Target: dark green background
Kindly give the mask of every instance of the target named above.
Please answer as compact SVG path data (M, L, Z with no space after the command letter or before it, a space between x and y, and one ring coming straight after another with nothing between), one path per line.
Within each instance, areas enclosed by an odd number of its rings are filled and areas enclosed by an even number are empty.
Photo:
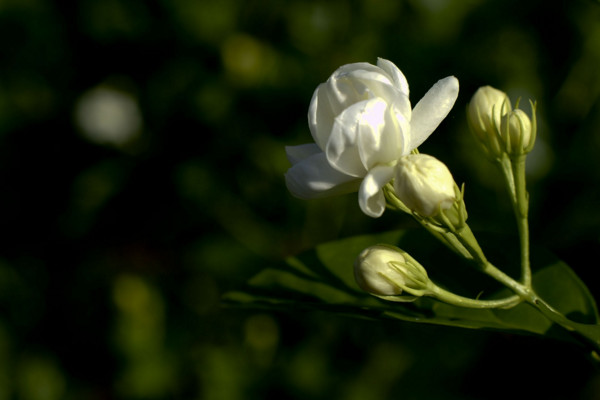
M421 149L447 162L457 182L466 182L469 221L473 229L509 234L514 228L499 175L484 162L467 131L464 109L477 87L489 84L508 92L512 99L538 100L539 141L529 159L532 240L558 254L586 281L596 298L600 298L598 274L600 251L600 5L592 0L405 0L304 1L254 0L83 0L65 3L40 0L3 0L0 6L0 399L502 399L507 398L600 399L600 373L577 348L537 338L400 323L383 323L295 310L276 312L220 309L220 294L236 287L261 268L327 240L414 224L411 220L388 213L376 221L360 213L355 195L317 201L300 201L289 196L282 177L288 166L283 147L311 141L305 117L313 90L341 64L385 57L398 65L409 79L413 105L440 78L455 74L462 88L454 110ZM88 140L73 121L81 96L102 85L137 98L143 120L140 137L123 146L101 145Z

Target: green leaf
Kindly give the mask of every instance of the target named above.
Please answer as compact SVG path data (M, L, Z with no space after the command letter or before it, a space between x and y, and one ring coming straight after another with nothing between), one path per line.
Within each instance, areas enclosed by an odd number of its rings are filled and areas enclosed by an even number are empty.
M577 322L591 324L597 324L600 319L595 301L585 284L578 278L574 271L563 262L558 260L546 260L547 267L537 272L534 276L534 288L538 295L563 314L570 319Z
M357 236L319 245L314 249L263 270L251 279L242 290L227 293L224 297L226 305L240 307L318 310L374 319L389 319L476 329L488 329L550 336L569 341L571 337L560 330L553 329L553 323L532 306L524 303L510 309L470 309L453 306L428 298L422 298L412 303L391 303L366 294L359 289L353 278L353 263L358 254L368 246L382 243L395 244L414 255L421 261L435 281L447 279L444 284L457 286L458 291L476 291L474 298L482 289L490 293L491 284L466 265L464 261L437 243L432 237L413 231L393 231L380 234ZM533 264L542 267L532 276L535 291L552 306L576 322L595 325L600 320L594 299L584 284L567 265L546 252L537 250L532 258ZM506 252L505 241L494 238L490 243L491 255L495 251ZM488 298L499 298L511 295L510 291L496 287L496 292ZM510 262L511 258L502 253L497 259Z

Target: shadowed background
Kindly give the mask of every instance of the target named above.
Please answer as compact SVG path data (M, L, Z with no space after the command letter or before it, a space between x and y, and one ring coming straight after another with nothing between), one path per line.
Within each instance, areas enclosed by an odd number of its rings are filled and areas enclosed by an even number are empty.
M356 195L304 202L289 196L282 177L289 166L283 146L310 142L306 114L313 90L342 64L386 58L398 65L409 81L413 105L438 79L455 74L462 88L454 110L421 149L447 163L457 182L466 182L466 200L472 229L504 234L515 230L499 174L484 161L467 130L464 108L477 87L490 84L507 92L513 101L521 95L526 112L529 97L538 101L539 138L529 162L532 240L564 258L600 299L597 271L600 254L600 157L600 6L594 1L362 0L343 1L207 0L82 0L68 4L41 0L5 0L0 2L0 377L0 399L474 399L497 399L518 396L594 399L600 397L600 374L577 348L536 338L403 323L383 323L301 311L232 310L219 308L220 296L264 267L322 242L352 235L415 225L411 220L388 213L376 221L360 213Z

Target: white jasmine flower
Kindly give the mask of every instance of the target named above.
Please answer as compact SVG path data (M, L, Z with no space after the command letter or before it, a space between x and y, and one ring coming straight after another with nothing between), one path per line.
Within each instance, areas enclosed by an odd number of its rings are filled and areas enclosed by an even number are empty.
M390 61L379 58L376 66L368 63L357 63L345 65L336 70L329 79L315 90L309 109L308 117L310 130L315 143L285 148L292 166L286 174L286 183L291 193L300 198L308 199L359 191L359 206L364 213L372 217L380 217L385 209L385 200L382 187L393 179L396 164L401 157L408 154L426 140L448 114L458 95L459 84L457 79L451 76L438 81L411 110L408 83L402 72Z

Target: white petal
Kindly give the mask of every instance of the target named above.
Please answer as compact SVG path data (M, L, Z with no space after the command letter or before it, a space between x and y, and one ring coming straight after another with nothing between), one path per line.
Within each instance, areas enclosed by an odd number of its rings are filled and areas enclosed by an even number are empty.
M337 114L334 114L332 109L326 92L327 88L327 84L320 84L313 94L309 108L308 117L309 128L314 141L323 150L330 136L333 120Z
M369 101L365 107L365 111L361 119L358 131L358 145L361 162L368 171L375 165L388 163L396 160L402 155L403 147L403 142L402 129L394 107L389 107L383 99L376 98Z
M392 79L395 86L399 90L408 97L409 95L409 88L408 83L404 75L401 71L395 64L388 60L382 58L378 58L377 65L379 67L387 73Z
M286 146L285 149L287 157L291 164L293 165L311 156L322 152L318 145L314 143L305 144L294 146Z
M357 82L349 77L358 70L376 70L376 67L367 63L355 63L342 66L336 70L323 86L322 92L326 96L328 104L333 116L339 115L344 109L353 104L364 99L358 92L364 92L364 88L358 90L354 87ZM325 98L322 99L324 103Z
M333 195L349 193L356 191L360 183L356 178L346 175L332 168L327 161L324 153L321 152L304 159L295 164L289 169L285 175L286 185L288 189L293 195L302 199L308 199L319 198Z
M382 70L373 66L370 66L374 68L364 69L358 69L350 72L345 76L353 79L357 79L371 81L376 81L390 86L394 85L392 79Z
M370 101L362 101L351 106L346 109L335 119L330 137L325 149L328 161L335 168L343 173L357 177L363 177L367 171L360 159L358 137L366 107Z
M382 71L377 72L355 71L347 77L348 83L348 87L351 87L355 92L354 98L358 101L372 99L370 98L379 97L385 99L388 103L395 102L405 116L410 119L411 112L411 105L408 96L399 90Z
M390 118L394 123L395 128L397 132L397 147L395 150L394 160L397 160L400 156L404 155L410 151L411 126L410 121L410 112L407 116L402 110L403 106L397 102L395 102L388 106L390 110Z
M391 98L397 96L398 89L394 87L391 77L380 68L371 64L365 63L355 63L342 66L329 78L326 84L332 111L337 115L344 109L354 103L376 96L387 98Z
M409 151L417 147L426 140L448 114L453 106L458 96L459 86L458 80L455 77L451 76L438 81L425 95L418 103L413 110L411 122L411 132L410 149Z
M385 209L385 198L382 189L393 177L394 173L394 167L385 165L381 165L374 168L367 174L363 180L359 190L359 205L362 211L367 215L376 218L382 215Z
M389 81L387 77L380 72L376 73L361 71L357 71L348 77L349 81L351 78L351 84L356 93L355 98L362 100L367 100L376 97L382 98L389 103L394 102L399 110L409 119L412 113L410 101L407 95L403 93Z
M376 66L366 62L360 62L354 63L344 65L340 67L332 74L331 78L336 79L358 70L372 71L375 72L379 71L379 68Z

